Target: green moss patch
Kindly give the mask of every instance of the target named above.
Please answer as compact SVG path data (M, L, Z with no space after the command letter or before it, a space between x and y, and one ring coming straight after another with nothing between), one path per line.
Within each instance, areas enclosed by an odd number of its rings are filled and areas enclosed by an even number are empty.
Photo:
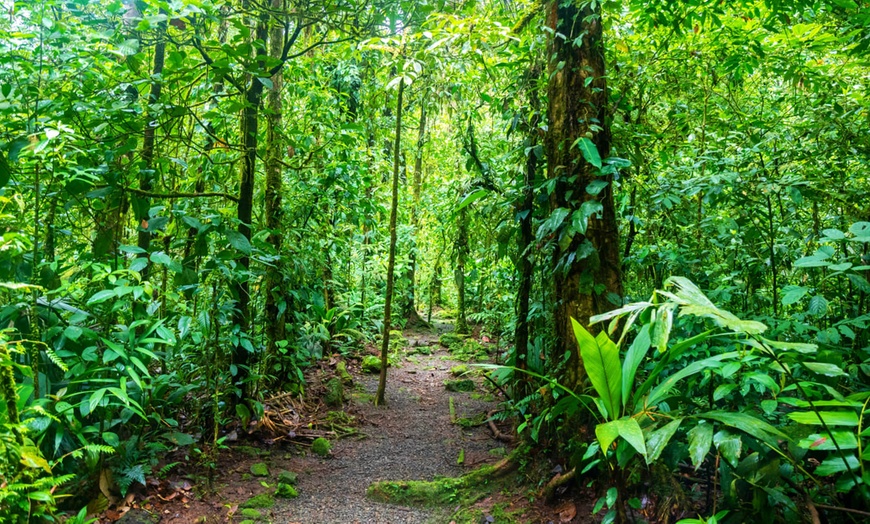
M326 391L324 400L327 405L331 407L342 407L345 400L345 395L344 386L341 379L337 377L333 377L325 383L325 387Z
M253 497L252 497L240 505L241 508L266 509L273 507L275 503L274 494L270 493L262 493Z
M282 484L296 485L298 481L298 475L294 472L285 470L280 472L278 476L278 482Z
M256 463L250 466L251 474L257 477L268 477L269 473L268 466L264 463Z
M449 332L444 334L439 337L439 344L444 347L450 347L453 345L461 343L469 336L453 332Z
M312 444L312 451L316 454L322 457L326 457L329 455L331 448L331 442L325 438L321 437L314 440Z
M363 358L361 365L362 371L368 373L379 373L381 369L381 359L377 356L372 355L368 355Z
M467 379L460 379L458 380L448 380L444 382L445 387L447 391L456 392L469 392L475 390L475 384L473 380Z
M336 363L336 374L341 381L346 385L349 386L353 385L353 378L347 370L347 365L345 361L340 361Z
M374 483L367 489L367 496L373 500L388 503L411 506L432 507L458 504L463 506L467 506L486 496L492 490L487 488L495 485L495 481L490 478L495 470L492 466L486 466L462 476L454 478L448 477L437 477L432 481L382 481Z
M467 365L461 364L460 365L454 366L452 367L450 371L453 376L457 377L462 375L468 373L469 369Z
M298 492L295 487L289 484L285 483L279 483L277 487L275 495L282 498L294 498L298 497Z

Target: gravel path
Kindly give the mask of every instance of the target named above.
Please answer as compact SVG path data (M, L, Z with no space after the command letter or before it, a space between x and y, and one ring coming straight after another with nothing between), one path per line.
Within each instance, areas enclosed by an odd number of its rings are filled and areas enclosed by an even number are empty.
M441 348L431 356L416 355L388 373L387 406L375 407L366 400L376 392L377 376L368 375L355 377L365 400L356 401L356 409L365 421L359 429L366 438L339 440L333 447L334 458L324 460L312 456L291 459L286 466L299 473L299 498L291 500L280 500L273 509L273 522L311 524L406 524L436 522L449 522L449 517L434 510L401 507L373 502L364 496L370 483L381 480L430 480L436 476L456 476L480 465L497 461L499 456L488 451L504 446L493 439L485 427L466 430L450 422L449 397L454 397L457 416L472 416L492 409L493 403L472 399L471 393L448 393L442 383L450 377L450 368L459 363L447 359L449 354ZM411 342L413 346L432 343L431 335ZM465 452L465 465L456 465L460 450Z

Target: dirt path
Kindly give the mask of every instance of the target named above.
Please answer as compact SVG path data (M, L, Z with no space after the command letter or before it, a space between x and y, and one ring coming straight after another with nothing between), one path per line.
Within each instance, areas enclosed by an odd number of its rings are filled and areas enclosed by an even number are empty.
M449 359L449 354L442 348L429 356L415 355L402 363L401 367L389 369L386 407L375 407L366 400L376 392L377 377L373 375L356 376L357 384L363 391L355 405L366 422L359 430L367 437L361 440L345 439L336 443L333 449L334 458L324 460L310 456L291 460L287 467L299 473L299 498L280 502L274 507L274 521L290 523L387 523L394 524L436 522L449 522L443 516L429 511L381 504L365 499L366 488L373 482L381 480L430 480L437 475L456 476L474 467L498 460L500 454L489 451L505 446L492 438L486 427L464 429L450 422L449 397L453 396L458 417L469 417L488 411L494 404L480 399L482 389L475 393L448 393L443 382L450 377L450 368L460 363ZM457 465L460 450L464 450L464 465ZM437 344L437 340L423 339L421 345Z
M497 462L507 451L504 444L494 439L486 425L468 428L451 423L450 400L452 396L457 418L481 416L495 407L496 400L482 385L482 378L474 373L461 377L473 379L478 386L471 392L447 392L443 381L453 378L451 368L462 363L455 360L446 349L438 346L438 335L453 328L450 324L438 323L434 332L409 332L404 335L408 340L399 365L389 369L386 395L387 405L379 408L372 405L378 379L377 375L363 374L351 367L355 383L348 411L360 419L359 436L341 439L333 443L332 456L324 459L311 453L301 454L288 449L260 449L238 445L221 459L218 469L218 494L204 499L185 499L184 508L163 508L162 522L170 524L228 521L230 511L236 514L233 520L245 519L238 506L256 494L273 492L278 473L287 470L298 474L298 499L277 499L273 507L259 510L262 515L256 522L315 524L390 524L447 523L453 508L438 510L411 508L378 503L366 498L366 489L374 482L381 480L430 480L437 476L457 476L483 464ZM270 472L269 478L251 478L250 467L257 462L266 462ZM414 349L428 346L433 352L429 355L421 354ZM457 464L461 451L464 456L463 464Z

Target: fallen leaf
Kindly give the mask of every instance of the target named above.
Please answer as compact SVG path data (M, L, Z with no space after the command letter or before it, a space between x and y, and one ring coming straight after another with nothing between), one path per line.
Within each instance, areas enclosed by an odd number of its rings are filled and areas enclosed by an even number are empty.
M572 521L575 518L577 511L576 505L573 502L569 501L557 508L558 514L560 518L560 522L565 523Z

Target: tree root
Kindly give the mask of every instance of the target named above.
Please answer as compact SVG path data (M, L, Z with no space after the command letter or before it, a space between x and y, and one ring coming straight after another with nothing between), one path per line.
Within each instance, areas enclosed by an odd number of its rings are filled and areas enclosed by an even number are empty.
M489 429L493 432L493 438L502 442L509 443L514 443L516 440L514 436L505 434L501 432L495 424L491 417L499 411L493 410L487 414L487 421Z
M541 495L544 500L548 502L552 500L558 488L573 480L576 475L576 468L573 468L566 473L555 475L545 486L542 490Z

